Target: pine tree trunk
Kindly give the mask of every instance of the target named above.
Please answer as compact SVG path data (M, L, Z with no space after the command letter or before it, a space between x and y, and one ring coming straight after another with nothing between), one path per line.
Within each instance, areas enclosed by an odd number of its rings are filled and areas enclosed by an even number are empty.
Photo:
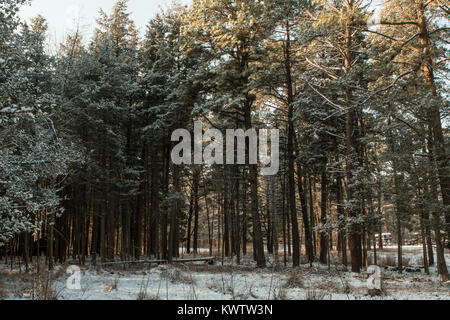
M190 201L189 210L187 230L186 241L186 253L189 254L191 253L191 237L192 229L193 209L193 204L194 194L193 190L191 190Z
M49 231L47 247L47 254L48 266L50 271L53 270L54 266L54 232L55 214L52 212L49 217L49 227L48 225Z
M354 182L354 171L357 167L358 144L357 139L357 128L358 124L356 112L353 103L353 90L349 85L345 85L344 90L344 97L347 110L346 117L346 134L347 162L346 168L348 184L347 197L350 203L355 200L355 191L352 185ZM350 230L350 244L352 268L352 272L360 273L362 266L361 233L359 224L353 221ZM353 34L354 30L352 25L354 20L350 18L351 21L346 25L345 30L344 64L345 73L348 74L352 71L353 57ZM354 219L359 217L360 214L357 208L353 207L349 209L349 216ZM353 11L354 7L353 1L348 1L346 5L349 12Z
M445 249L442 243L441 230L440 216L437 206L438 208L439 203L435 170L434 145L433 141L429 139L428 143L428 147L430 155L429 160L429 174L428 176L430 184L430 198L432 205L432 224L435 234L437 265L438 271L441 276L442 282L447 282L449 279L449 275L447 266L445 258Z
M438 96L435 83L435 77L433 67L433 63L431 55L433 50L430 44L430 35L428 29L428 23L425 14L425 4L421 0L417 5L418 29L420 42L423 54L422 59L422 72L426 83L435 99L440 101L434 101L428 111L428 124L431 131L430 138L434 140L433 148L437 165L437 169L441 190L443 203L445 207L445 220L446 224L447 238L450 239L450 175L449 164L450 156L446 149L441 120L440 103L441 99Z
M194 227L193 246L193 250L195 254L198 254L198 246L199 224L199 188L200 172L198 169L194 169L193 184L194 207Z
M327 221L327 211L328 193L327 186L328 182L326 170L326 166L322 168L321 183L321 223L326 225ZM322 231L320 234L320 261L323 265L328 263L328 233Z
M264 247L261 226L260 216L259 212L258 189L258 165L249 164L249 175L250 191L251 209L253 228L253 235L254 253L258 267L265 267L266 263L265 260ZM244 107L245 113L245 127L247 130L252 129L251 112L252 100L248 97ZM249 154L249 143L247 140L246 147L246 151L247 157Z
M167 203L164 207L163 212L161 218L161 241L160 245L163 259L168 260L168 225L169 221L168 220L169 214ZM167 144L164 149L164 171L163 193L166 197L169 192L170 167L170 150Z
M344 204L343 193L342 178L340 173L338 173L336 180L336 189L337 207L338 217L345 221L345 211L343 206ZM341 227L340 231L339 229L339 234L342 258L342 264L346 267L348 263L347 258L347 247L346 230L345 226Z
M284 52L287 91L288 113L288 143L287 147L288 167L288 199L292 229L293 259L293 266L296 267L300 265L300 249L299 234L296 205L295 187L294 150L294 139L295 135L294 122L294 93L291 66L291 50L290 29L289 20L285 24L286 38Z
M303 178L302 171L303 173L302 167L300 161L300 151L298 143L297 137L298 136L294 135L295 139L295 145L297 160L297 166L298 178L297 185L300 198L303 224L305 236L305 248L307 257L311 267L314 259L311 228L310 223L307 206L307 202L306 195L304 189L302 180Z
M177 199L170 204L170 229L169 236L168 251L169 249L168 256L168 261L171 265L175 256L176 258L176 248L177 250L176 242L176 238L177 238L176 234L178 231L178 221L177 223L180 208L179 204L179 200ZM179 193L180 184L179 177L179 170L178 166L173 166L173 187L175 193Z

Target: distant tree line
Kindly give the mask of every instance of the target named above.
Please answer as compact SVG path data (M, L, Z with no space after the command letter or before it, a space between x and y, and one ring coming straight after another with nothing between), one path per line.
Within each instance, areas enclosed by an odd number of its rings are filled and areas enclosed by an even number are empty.
M383 1L374 26L368 23L374 17L372 8L360 0L329 1L325 0L193 0L189 7L176 5L150 19L144 38L140 37L124 0L117 1L110 14L100 11L93 39L85 39L79 27L66 37L56 54L49 54L46 45L47 22L41 15L25 23L16 16L24 0L4 0L0 4L0 252L8 262L21 261L28 269L35 256L44 255L49 269L71 257L84 264L89 256L93 263L149 257L171 261L183 252L197 254L204 247L213 255L235 258L239 264L242 257L252 253L258 267L265 267L268 255L273 255L276 263L291 263L294 267L317 260L330 265L332 251L337 250L340 262L356 273L368 267L371 252L383 247L381 232L393 231L398 247L398 268L402 272L402 245L407 232L418 232L422 241L425 270L435 262L443 280L449 280L443 248L450 237L450 186L448 116L448 3L438 0L407 0ZM260 176L258 165L173 165L170 155L176 142L171 141L172 131L182 128L194 131L194 120L223 132L227 129L280 129L280 170L276 176Z

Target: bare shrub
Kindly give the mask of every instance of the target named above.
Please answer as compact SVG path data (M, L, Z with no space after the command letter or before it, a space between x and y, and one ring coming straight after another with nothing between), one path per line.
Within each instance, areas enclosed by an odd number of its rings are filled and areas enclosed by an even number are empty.
M368 295L371 297L379 297L384 295L383 291L379 289L369 289L368 291Z
M236 300L247 300L251 297L255 297L254 296L252 292L253 284L250 284L250 287L249 284L246 278L244 278L245 286L244 290L236 295Z
M424 264L425 266L425 261L423 256L420 256L420 259L419 257L417 261L418 263L418 264L423 266Z
M352 288L350 285L349 281L343 277L342 276L338 269L336 268L337 273L340 280L342 293L346 294L347 296L352 292Z
M218 281L215 281L207 285L207 289L211 290L215 292L218 292L223 293L222 287L219 283Z
M253 291L253 286L252 284L249 288L248 292L249 292L250 297L254 298L252 299L258 299L256 300L260 299L258 295L256 295Z
M328 281L323 281L325 282L321 282L317 284L315 288L316 290L325 291L329 289L335 288L334 287L333 283L332 283Z
M140 301L147 300L147 293L143 291L142 290L141 288L140 290L136 299L136 300Z
M309 301L318 300L325 300L326 294L323 292L314 288L308 288L306 292L305 300L311 300Z
M186 274L182 271L178 269L174 268L170 268L161 272L160 277L162 279L168 280L172 283L180 283L192 285L195 284L195 279L193 279L193 277Z
M403 267L408 267L410 266L410 262L412 260L408 257L402 257L402 263Z
M66 272L67 268L60 266L58 266L58 268L57 266L53 272L53 278L57 279L63 276Z
M373 254L368 254L367 259L368 266L369 265L373 265L375 264L374 261L375 260Z
M308 264L309 262L308 256L306 255L301 255L300 258L300 264Z
M302 275L298 272L291 272L284 285L284 288L288 289L299 288L303 288L304 286L304 281Z
M160 300L159 293L159 291L158 290L158 295L154 296L150 296L148 293L148 289L150 280L150 277L146 277L148 278L144 278L141 283L139 292L137 298L137 300L141 301L145 300L149 301L150 300Z
M379 262L380 266L385 267L396 267L397 265L397 263L396 258L392 255L387 254L389 255L385 255L381 257L380 256Z
M397 267L398 265L398 259L394 255L388 254L387 255L381 256L379 259L379 265L382 267ZM408 257L402 257L402 266L405 267L409 267L411 259Z
M224 293L228 293L232 296L232 300L235 300L236 295L235 293L234 278L232 273L228 281L227 281L223 275L222 274L221 280L222 278L222 285L223 291Z
M151 295L144 294L141 292L139 292L137 299L139 301L156 301L160 300L160 297Z
M0 299L5 299L7 296L7 292L6 288L2 279L0 279Z
M273 289L272 296L272 300L287 300L287 291L285 286L283 285L281 285Z
M222 274L220 280L216 280L208 286L208 289L224 295L228 294L231 295L233 300L238 296L235 294L235 290L233 278L232 276L228 279ZM251 296L250 291L251 293L251 289L250 287L249 293Z
M116 276L118 277L115 277L111 285L107 289L107 291L117 291L119 287L119 284L120 276Z
M32 300L58 300L59 293L54 289L53 280L53 273L49 271L41 271L34 276L32 281L31 296Z

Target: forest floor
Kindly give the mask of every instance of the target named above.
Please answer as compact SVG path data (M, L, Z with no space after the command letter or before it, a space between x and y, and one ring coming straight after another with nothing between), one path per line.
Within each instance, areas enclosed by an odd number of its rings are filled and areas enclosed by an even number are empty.
M294 269L288 266L284 268L283 255L280 256L280 265L276 268L271 256L265 269L257 269L251 258L243 258L240 265L230 259L216 260L215 265L209 265L201 262L189 264L143 266L117 266L100 269L93 267L81 267L81 289L71 290L67 288L66 284L70 274L66 274L66 266L57 266L49 278L47 273L28 273L0 262L0 299L48 299L71 300L231 300L361 300L369 299L385 300L436 300L441 299L450 300L450 282L442 283L437 274L435 267L430 268L430 275L426 275L421 267L422 255L420 247L404 247L404 262L407 269L401 274L395 271L396 247L390 247L378 253L378 264L383 267L383 293L379 296L369 296L367 286L367 273L355 274L347 271L341 266L334 264L328 266L314 263L312 268L307 264ZM450 252L446 251L447 264L450 265Z

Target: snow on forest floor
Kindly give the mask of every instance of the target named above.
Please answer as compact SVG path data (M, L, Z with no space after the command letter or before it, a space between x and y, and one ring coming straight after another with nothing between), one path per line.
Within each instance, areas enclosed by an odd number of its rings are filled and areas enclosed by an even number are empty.
M384 292L382 296L372 297L368 295L366 274L354 274L343 270L342 266L326 266L314 263L312 269L308 264L294 269L290 267L274 267L272 258L269 259L267 268L257 269L251 259L245 257L239 266L229 259L216 261L215 266L202 263L179 264L174 266L162 265L150 267L116 267L99 270L93 267L81 267L81 290L67 290L66 283L69 276L63 266L56 267L49 282L46 278L10 269L10 265L0 264L0 299L36 299L42 297L64 300L236 300L352 300L375 299L398 300L434 300L441 299L450 300L450 283L442 283L437 275L435 267L430 268L431 275L425 275L422 270L400 274L390 268L383 270ZM404 247L405 260L410 267L419 266L422 259L421 247ZM396 248L392 247L379 253L378 261L384 264L396 259ZM46 286L51 288L48 295L43 294ZM450 253L446 253L447 264L450 264Z

